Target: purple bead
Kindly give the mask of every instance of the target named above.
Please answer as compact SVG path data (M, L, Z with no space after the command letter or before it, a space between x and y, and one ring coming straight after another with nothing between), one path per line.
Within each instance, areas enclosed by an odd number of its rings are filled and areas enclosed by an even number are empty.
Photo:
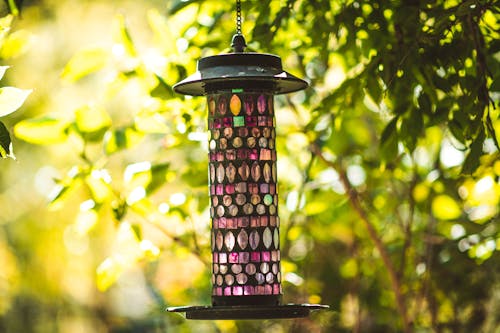
M257 108L259 113L264 113L266 109L266 97L264 95L260 95L257 102Z
M246 149L238 149L237 152L237 158L241 160L243 160L247 159L248 154L248 150Z
M257 126L257 117L253 116L247 116L245 120L246 122L247 127L253 127Z
M249 218L247 217L240 217L242 218L238 218L238 227L247 227L249 224Z
M223 119L223 126L226 127L232 127L232 118L230 117L226 117L224 118Z
M254 102L252 98L252 96L245 96L244 101L245 111L247 115L251 115L253 113L254 107Z
M255 288L252 286L244 286L244 295L254 295L255 293Z
M248 263L249 261L249 252L239 252L238 257L239 264L240 263Z

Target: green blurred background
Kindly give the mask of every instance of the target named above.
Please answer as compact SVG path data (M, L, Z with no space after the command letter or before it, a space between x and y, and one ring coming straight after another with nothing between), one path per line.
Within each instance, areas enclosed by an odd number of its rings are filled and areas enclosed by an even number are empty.
M27 0L14 6L11 0L2 4L0 59L5 73L0 85L0 120L12 138L14 158L0 159L0 333L174 332L500 332L500 189L499 116L500 76L499 7L494 1L367 1L285 0L243 1L243 31L251 50L280 54L287 70L310 81L310 89L276 99L279 162L282 265L285 302L329 304L332 309L301 320L195 322L164 311L167 306L210 304L210 243L207 184L206 100L173 94L172 85L195 71L197 58L229 51L230 40L235 30L235 1L204 0L124 1ZM7 115L7 107L18 106L24 105Z

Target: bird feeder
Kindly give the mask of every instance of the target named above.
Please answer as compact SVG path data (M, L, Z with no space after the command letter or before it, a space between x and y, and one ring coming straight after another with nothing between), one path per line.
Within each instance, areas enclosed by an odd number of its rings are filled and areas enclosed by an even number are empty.
M244 52L245 40L241 34L236 34L233 38L232 46L235 52L202 58L198 61L197 72L174 86L176 93L197 96L206 95L208 104L209 153L209 180L212 264L212 306L169 307L168 311L185 313L187 319L251 319L307 317L310 311L327 307L322 305L300 304L282 304L282 280L278 207L277 164L274 95L289 93L305 89L308 83L283 70L280 57L269 54Z

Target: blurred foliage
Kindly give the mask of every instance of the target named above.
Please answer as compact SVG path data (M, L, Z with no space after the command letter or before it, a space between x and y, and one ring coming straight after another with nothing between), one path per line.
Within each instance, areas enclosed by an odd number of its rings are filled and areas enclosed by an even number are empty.
M10 33L13 16L7 15L0 19L0 59L4 61L7 59L12 58L18 55L23 51L29 37L28 33L22 30ZM14 87L2 86L0 89L0 117L6 116L14 112L21 107L25 100L31 92L31 90L24 90ZM15 158L14 156L10 134L4 123L0 121L0 158L4 158L8 157ZM0 81L9 67L10 66L0 66Z
M2 158L11 154L9 128L14 127L17 161L3 159L0 177L0 332L486 332L500 332L500 209L500 38L499 5L494 1L413 0L389 1L263 0L242 2L244 31L251 50L280 54L287 70L308 80L311 87L302 92L276 98L280 186L281 240L286 301L330 304L334 311L318 313L308 320L193 322L163 312L166 306L210 303L208 190L205 100L173 94L172 85L195 71L197 58L227 51L235 26L235 3L211 0L131 1L42 1L25 1L21 19L8 15L1 20L2 84L35 89L20 111L15 113L31 91L5 86L0 92L0 137ZM3 10L18 15L20 2L6 1Z

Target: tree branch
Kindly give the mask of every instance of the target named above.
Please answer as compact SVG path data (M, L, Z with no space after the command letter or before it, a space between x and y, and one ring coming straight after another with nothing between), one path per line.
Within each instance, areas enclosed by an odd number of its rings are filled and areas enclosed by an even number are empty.
M371 240L374 244L380 255L389 275L391 287L395 295L397 309L401 317L403 324L404 332L409 333L413 331L409 321L405 300L402 291L400 279L388 252L369 217L362 205L360 196L356 189L353 187L348 179L346 172L339 163L337 163L327 160L318 146L313 144L311 147L312 152L321 160L329 166L333 168L338 174L341 182L345 189L349 200L352 207L363 222Z

